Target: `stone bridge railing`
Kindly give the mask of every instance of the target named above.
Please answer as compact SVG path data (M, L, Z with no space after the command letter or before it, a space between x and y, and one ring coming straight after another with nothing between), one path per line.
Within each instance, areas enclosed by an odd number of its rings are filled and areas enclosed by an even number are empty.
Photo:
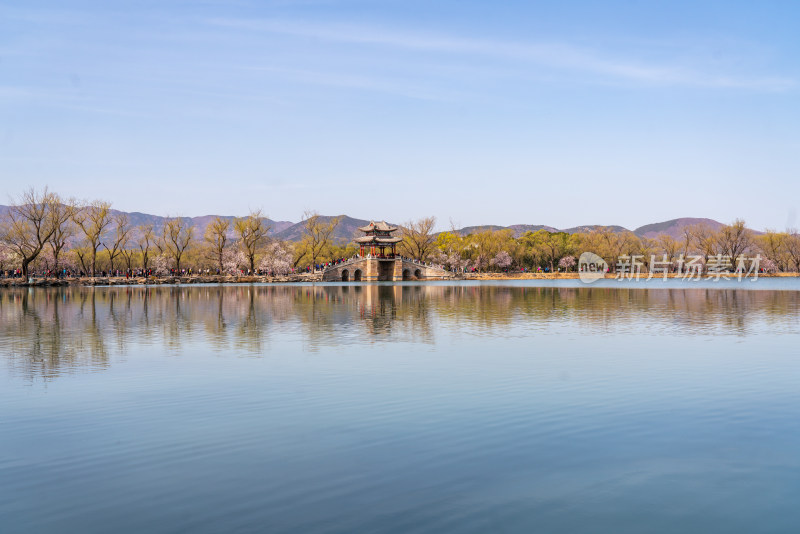
M452 279L454 274L439 267L431 266L417 260L406 259L399 256L392 258L380 258L367 256L352 258L346 261L329 266L323 272L322 281L370 281L431 280Z
M328 266L323 269L323 272L327 271L331 269L339 268L347 266L356 264L362 261L367 258L361 257L355 257L346 260L340 263L336 263Z

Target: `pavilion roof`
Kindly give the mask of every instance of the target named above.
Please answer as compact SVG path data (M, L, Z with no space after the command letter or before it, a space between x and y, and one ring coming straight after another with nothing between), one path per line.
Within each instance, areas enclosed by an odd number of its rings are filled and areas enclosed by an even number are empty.
M368 235L369 236L364 236L354 239L354 242L361 244L367 244L374 243L383 245L388 244L398 243L402 241L402 238L398 237L383 237Z
M394 226L391 226L384 221L376 223L371 220L369 224L363 227L359 227L358 230L365 232L369 232L377 230L382 231L392 232L397 230L398 228Z

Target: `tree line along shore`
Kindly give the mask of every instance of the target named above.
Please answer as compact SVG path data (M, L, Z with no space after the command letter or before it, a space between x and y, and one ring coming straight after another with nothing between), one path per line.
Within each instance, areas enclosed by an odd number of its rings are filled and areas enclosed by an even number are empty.
M322 272L279 275L242 276L228 275L210 275L127 277L43 277L28 279L17 277L0 278L0 287L52 287L75 286L103 287L110 286L180 285L205 284L252 284L275 283L316 283L322 281ZM578 272L557 272L553 273L535 272L474 272L455 275L452 281L555 280L573 280L581 278ZM800 273L787 272L785 273L760 273L758 277L775 278L789 278L800 277ZM686 278L686 273L668 273L665 278ZM603 278L614 279L618 276L613 273L606 273ZM727 278L736 279L736 275L732 274ZM661 279L662 275L652 277L657 280ZM646 273L640 279L647 279ZM440 282L435 279L432 283Z
M154 224L132 225L128 214L113 211L109 201L78 202L46 189L28 189L13 201L0 220L0 277L6 284L27 283L28 279L63 279L95 284L94 279L104 279L113 284L145 280L205 279L217 281L270 280L311 280L329 265L357 255L356 245L333 238L339 219L323 217L308 210L302 217L303 236L297 242L270 238L268 220L259 209L232 220L216 216L201 232L184 217L168 217L158 228ZM795 230L752 232L741 219L716 229L704 224L686 225L678 238L664 233L652 239L607 227L598 227L586 232L529 231L516 237L510 229L478 231L465 235L455 230L435 232L436 218L427 217L401 224L399 250L403 256L442 267L467 278L576 276L579 254L588 250L603 258L613 276L621 257L637 257L645 274L655 268L655 260L670 273L681 273L687 258L693 257L701 272L707 272L714 259L723 256L733 261L744 256L758 256L760 274L797 273L800 269L800 234Z

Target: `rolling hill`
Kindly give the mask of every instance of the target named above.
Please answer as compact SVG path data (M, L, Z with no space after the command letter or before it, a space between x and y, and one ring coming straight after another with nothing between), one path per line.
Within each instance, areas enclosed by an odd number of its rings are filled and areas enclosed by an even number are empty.
M357 228L369 224L370 220L361 219L357 219L344 215L340 215L341 219L338 225L334 231L334 238L339 241L350 241L357 233ZM289 224L289 226L273 235L278 239L289 241L298 241L302 239L304 230L302 222ZM325 223L330 222L335 216L321 216L320 219Z
M684 228L690 225L707 224L713 231L718 229L724 225L716 220L705 218L679 218L666 221L648 224L631 231L639 237L654 238L665 233L675 238L679 238ZM605 226L599 225L586 225L560 229L547 225L517 224L509 226L485 225L464 227L456 230L461 236L481 231L511 229L516 238L529 231L545 230L550 232L561 231L568 233L588 232ZM279 221L266 218L266 223L270 226L269 235L277 239L292 241L299 241L303 235L303 222ZM344 242L351 240L357 233L357 228L369 224L369 219L354 218L347 215L340 215L341 220L334 233L334 237L337 241ZM138 212L126 212L133 227L148 224L153 224L157 233L163 227L166 217ZM186 218L195 228L195 237L200 239L208 225L217 215L204 215ZM623 226L610 225L614 232L630 231ZM6 212L8 207L0 204L0 217ZM335 216L320 216L325 223L329 221ZM219 216L232 222L235 216ZM233 238L232 224L229 233ZM123 212L112 210L115 215ZM137 236L135 230L133 236Z
M712 219L702 218L678 218L658 223L654 223L637 228L633 233L640 237L653 238L663 234L667 234L677 239L681 237L684 228L688 226L699 224L704 224L715 231L722 227L723 224Z
M545 230L551 232L564 232L570 234L581 232L586 233L603 228L610 228L615 232L631 231L624 227L617 225L584 225L561 229L545 225L537 225L517 224L509 226L490 225L465 227L456 231L461 235L482 231L512 229L516 238L529 231L535 232L539 230ZM680 218L667 221L645 225L632 231L636 236L652 238L662 234L668 234L675 238L679 237L686 226L697 224L706 224L713 230L717 230L724 225L712 219L704 218Z

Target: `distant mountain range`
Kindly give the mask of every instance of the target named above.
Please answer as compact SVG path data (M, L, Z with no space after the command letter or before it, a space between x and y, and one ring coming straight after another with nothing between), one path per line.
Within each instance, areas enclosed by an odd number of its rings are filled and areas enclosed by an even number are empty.
M632 230L616 225L589 225L560 229L545 225L529 225L523 224L507 226L508 227L493 225L465 227L456 231L461 235L488 230L500 230L509 229L514 231L515 238L529 231L535 232L539 230L545 230L551 232L563 232L571 234L580 232L587 233L602 228L610 228L615 232L631 231L639 237L654 238L662 234L667 234L677 239L681 236L683 229L688 226L703 223L707 225L713 230L719 229L723 224L712 219L704 218L679 218L657 223L649 224Z
M678 239L686 226L704 223L714 230L718 229L724 225L712 219L704 218L679 218L662 222L645 225L631 231L639 237L654 238L665 233ZM629 231L626 227L614 225L589 225L560 229L546 225L517 224L509 226L487 225L466 227L456 230L461 235L490 230L512 229L516 237L530 231L546 230L550 232L561 231L568 233L587 232L608 226L616 232ZM290 241L299 241L303 235L303 222L279 221L265 219L270 228L269 235L278 239ZM340 214L341 220L334 233L334 238L339 241L349 241L358 233L356 229L369 223L368 219L358 219ZM157 231L163 227L166 217L135 212L126 212L133 227L152 223ZM206 215L187 218L196 229L195 237L202 237L206 227L217 215ZM334 216L320 216L323 221L329 222ZM0 216L7 210L7 206L0 205ZM219 216L232 221L236 217L230 216ZM111 210L115 215L122 212ZM230 233L233 237L232 224Z
M357 219L344 215L340 215L340 221L334 232L334 239L341 241L349 241L357 235L364 235L356 230L357 228L369 224L370 220ZM273 234L278 239L289 241L298 241L302 239L304 230L302 222L298 223L292 223L284 229ZM327 224L334 216L321 216L320 219Z
M675 238L679 238L682 234L682 230L687 226L699 224L705 224L715 231L725 225L712 219L702 218L680 218L658 223L654 223L637 228L634 232L638 237L654 238L662 234L668 234Z

